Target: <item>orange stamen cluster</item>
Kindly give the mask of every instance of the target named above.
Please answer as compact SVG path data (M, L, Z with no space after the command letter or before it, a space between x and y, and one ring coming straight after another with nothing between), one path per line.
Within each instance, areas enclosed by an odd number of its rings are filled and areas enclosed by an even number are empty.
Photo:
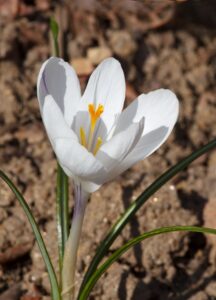
M90 117L90 130L88 140L88 142L87 143L85 132L83 128L81 126L80 131L80 143L86 148L90 151L92 150L93 136L95 128L97 122L104 110L104 109L103 105L99 104L96 110L94 104L89 104L88 107L88 109ZM95 156L97 152L102 144L102 140L101 137L98 137L94 148L92 152Z
M104 109L103 105L99 104L97 110L95 110L94 104L89 104L88 107L89 112L91 120L91 129L92 127L94 131L94 128L98 119L99 119L104 110Z

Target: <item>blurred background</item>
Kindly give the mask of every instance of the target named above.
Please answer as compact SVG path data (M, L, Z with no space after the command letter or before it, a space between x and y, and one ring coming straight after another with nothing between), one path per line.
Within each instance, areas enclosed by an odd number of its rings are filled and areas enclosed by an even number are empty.
M161 87L170 89L176 93L180 101L180 114L178 122L168 141L156 153L126 172L114 182L105 185L93 195L87 209L80 249L77 277L78 285L99 242L105 235L111 225L133 200L158 176L169 167L202 145L216 137L216 0L187 0L183 1L153 0L140 1L82 0L61 1L41 0L0 0L0 168L10 176L25 196L41 228L55 266L58 267L55 221L55 205L56 161L42 125L36 95L36 83L38 72L42 64L51 54L52 45L50 41L49 24L50 16L54 15L60 26L60 44L61 56L75 67L84 88L91 71L106 57L113 56L120 60L126 76L127 84L126 106L138 95ZM216 241L215 237L198 234L177 233L151 239L139 245L114 264L97 285L89 299L152 300L216 300ZM201 225L216 228L216 152L212 151L194 162L186 171L182 172L150 199L128 225L113 246L109 254L127 240L147 230L168 225ZM0 300L50 300L50 290L48 277L30 227L17 201L5 185L0 181ZM71 208L73 204L71 187Z

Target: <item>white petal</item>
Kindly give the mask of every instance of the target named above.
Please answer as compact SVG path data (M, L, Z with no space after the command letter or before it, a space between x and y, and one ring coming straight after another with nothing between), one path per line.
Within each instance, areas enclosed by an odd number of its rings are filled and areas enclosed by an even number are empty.
M98 178L104 178L107 173L104 168L100 161L99 161L80 144L76 135L73 131L67 124L64 119L62 112L56 103L51 95L45 97L42 115L45 127L49 137L55 153L58 159L60 164L64 170L66 174L74 180L81 183L84 189L88 192L92 192L96 190L100 187L100 183L98 182Z
M127 126L127 120L130 119L137 121L144 116L145 120L145 126L142 137L140 140L123 162L119 170L118 174L119 174L140 160L141 160L148 156L160 147L161 144L167 139L173 128L176 122L178 116L179 108L179 104L175 94L168 90L161 89L154 92L144 95L139 96L137 100L128 107L119 118L119 123L116 129L116 133L122 130Z
M54 100L51 95L45 97L43 109L43 118L46 129L55 153L58 159L60 164L64 170L66 174L70 177L75 181L81 183L86 191L94 191L100 187L94 183L84 181L90 179L87 177L96 174L103 169L103 167L100 162L97 161L92 154L91 154L84 148L79 144L78 139L74 132L72 131L64 120L62 112ZM84 180L83 182L82 176Z
M48 135L52 145L53 145L54 140L57 138L68 138L78 141L77 137L67 124L59 107L51 95L49 95L45 97L42 114L43 121Z
M90 181L86 181L78 177L71 173L71 171L66 167L62 165L61 166L65 173L69 177L73 179L73 183L76 185L81 185L82 190L83 190L88 193L92 193L99 189L102 186L97 184L96 184Z
M65 119L69 126L72 124L73 117L77 110L77 108L80 103L80 97L81 99L80 91L80 87L78 79L76 74L73 68L67 63L63 60L59 58L55 57L50 57L42 66L39 73L37 84L37 91L40 107L42 111L44 103L46 97L49 93L53 97L56 102L61 110L63 114Z
M104 170L103 166L95 157L76 141L72 139L66 138L59 138L54 140L54 150L59 161L62 166L67 169L67 174L71 177L79 177L80 180L89 181L94 180L94 177L99 175Z
M146 134L162 126L168 127L171 131L177 119L179 108L179 104L175 94L169 90L163 89L158 89L158 90L151 92L147 94L142 94L127 107L122 113L119 117L115 133L125 130L131 122L138 122L143 116L145 119L145 129L143 134Z
M120 64L116 59L112 58L106 59L95 69L90 78L85 91L82 97L82 102L81 106L79 110L88 110L88 104L93 103L96 109L100 103L104 106L104 111L101 117L102 121L108 118L110 122L106 122L108 131L112 127L116 114L119 114L122 110L124 102L125 96L125 80L123 71ZM99 132L102 137L103 133Z
M82 187L82 189L88 193L92 193L99 189L101 186L101 185L96 184L92 182L86 181L81 181L81 183L80 183Z
M120 174L137 162L147 157L159 148L163 142L167 139L169 130L169 128L163 126L159 128L150 132L142 137L139 142L133 150L120 165L118 170L116 170L118 175L119 174Z
M112 137L109 141L102 145L98 152L96 156L97 159L100 160L105 167L107 171L111 170L112 169L124 159L133 149L139 140L142 134L144 126L144 119L140 119L142 120L138 123L132 123L127 129Z
M111 138L110 140L101 147L96 156L96 160L97 159L103 164L105 168L100 173L96 174L91 180L96 184L100 185L112 179L116 176L116 171L121 164L121 163L130 152L135 146L139 140L143 131L144 121L143 119L138 123L134 123L130 125L128 129Z

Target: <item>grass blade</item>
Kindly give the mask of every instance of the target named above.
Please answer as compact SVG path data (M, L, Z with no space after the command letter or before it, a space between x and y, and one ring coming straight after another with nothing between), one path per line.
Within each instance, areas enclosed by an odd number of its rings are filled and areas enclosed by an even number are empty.
M15 186L9 178L0 170L0 177L8 186L14 194L22 207L30 223L37 242L41 253L45 264L46 266L50 281L52 292L52 299L55 300L61 300L61 297L57 280L55 272L48 253L44 242L37 224L26 201L25 200L22 195Z
M171 227L164 227L147 232L131 240L113 253L92 275L91 276L80 293L78 300L86 300L98 280L109 267L120 257L127 251L132 247L144 240L151 237L162 234L173 232L184 231L200 233L216 234L216 229L209 228L205 228L194 226L175 226Z
M149 198L167 182L172 178L178 173L184 169L189 165L196 159L216 147L216 138L214 140L205 145L188 156L182 160L177 164L169 169L157 179L137 198L129 207L126 211L113 226L98 248L96 253L85 275L81 286L80 291L84 288L85 284L96 269L99 264L109 248L125 226L139 209Z

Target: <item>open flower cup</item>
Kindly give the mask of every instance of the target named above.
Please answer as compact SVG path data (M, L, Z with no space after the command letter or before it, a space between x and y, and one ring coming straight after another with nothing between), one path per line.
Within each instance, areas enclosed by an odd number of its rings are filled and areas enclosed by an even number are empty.
M75 187L75 207L71 230L65 251L62 275L63 281L63 299L70 299L74 292L74 279L77 251L86 204L90 194L98 189L104 183L110 181L137 162L147 157L161 146L170 134L178 117L179 103L174 93L169 90L161 89L146 94L142 94L123 110L125 95L125 79L120 63L114 58L105 59L94 71L91 75L83 95L81 95L80 86L76 73L70 65L60 58L52 57L43 64L38 77L37 91L42 118L50 141L59 163L67 175L73 180Z
M172 130L178 115L179 105L175 94L169 90L161 89L141 95L122 111L125 98L125 79L120 63L113 58L106 59L98 66L92 74L83 95L81 96L79 81L74 70L70 65L59 58L52 57L43 64L38 79L38 97L43 121L52 146L60 164L67 175L73 179L75 184L88 193L94 192L104 183L114 178L137 162L152 154L167 138Z

